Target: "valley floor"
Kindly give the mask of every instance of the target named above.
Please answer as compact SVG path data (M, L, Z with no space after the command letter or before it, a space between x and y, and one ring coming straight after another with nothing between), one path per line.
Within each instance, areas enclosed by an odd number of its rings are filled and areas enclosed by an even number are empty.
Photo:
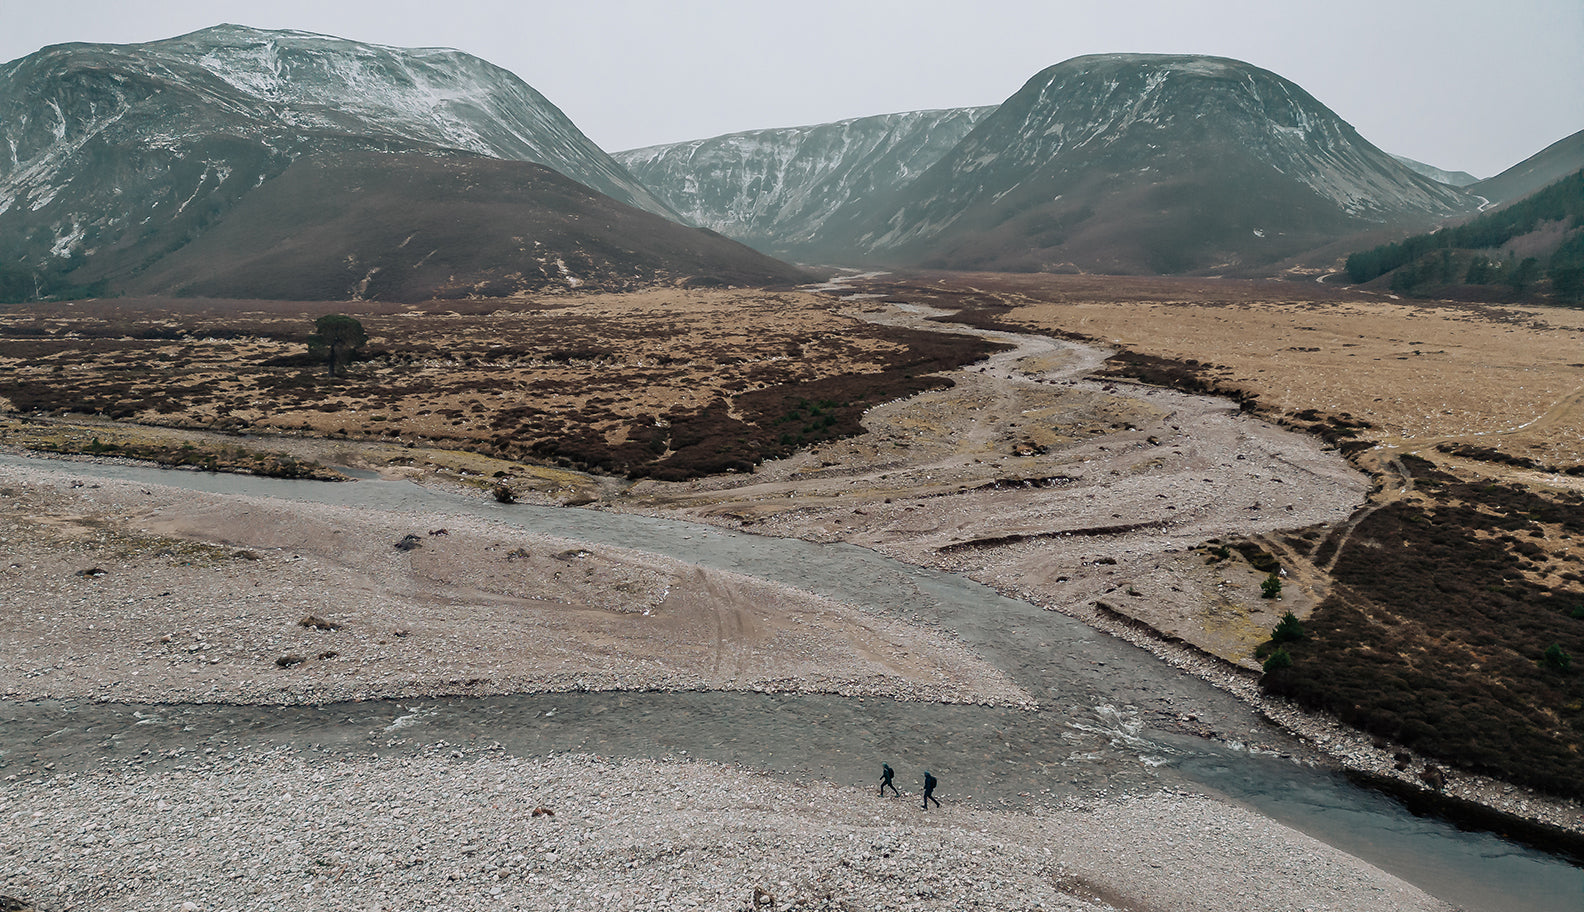
M1391 876L1247 810L1202 795L1137 793L1023 813L966 802L930 814L853 788L670 759L623 763L583 755L529 760L442 748L398 759L291 750L171 759L135 767L52 772L14 748L1 758L0 816L22 823L0 839L0 892L34 899L40 909L249 908L260 903L401 909L415 899L446 908L748 908L756 885L778 895L780 908L1117 908L1133 910L1445 908ZM302 506L1 466L0 691L11 700L312 704L393 697L597 690L739 690L1031 707L1039 701L998 667L941 630L754 578L631 551L508 529L478 518L344 506ZM1134 641L1249 701L1348 766L1411 779L1366 738L1258 695L1251 652L1285 610L1303 614L1319 599L1322 578L1292 579L1279 605L1259 599L1263 575L1238 562L1207 563L1203 546L1228 534L1251 538L1345 521L1364 501L1370 482L1314 439L1247 418L1229 402L1090 377L1105 352L1038 336L987 333L1011 349L951 375L955 385L869 410L865 436L821 444L748 473L681 483L625 482L378 443L270 438L293 455L443 486L500 472L524 500L642 513L814 541L851 542L916 565L959 573ZM1460 775L1449 792L1580 832L1580 808ZM937 329L929 308L854 301L866 320Z

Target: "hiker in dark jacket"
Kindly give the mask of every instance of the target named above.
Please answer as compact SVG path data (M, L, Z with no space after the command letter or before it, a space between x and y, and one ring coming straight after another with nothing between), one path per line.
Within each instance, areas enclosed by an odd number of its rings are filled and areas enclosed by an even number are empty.
M940 802L933 797L933 792L938 783L936 779L929 771L925 771L923 783L923 807L927 810L931 801L935 802L936 807L940 807Z
M879 789L880 796L883 796L886 788L890 787L895 795L900 796L900 793L895 786L893 781L895 773L888 763L882 763L882 776Z

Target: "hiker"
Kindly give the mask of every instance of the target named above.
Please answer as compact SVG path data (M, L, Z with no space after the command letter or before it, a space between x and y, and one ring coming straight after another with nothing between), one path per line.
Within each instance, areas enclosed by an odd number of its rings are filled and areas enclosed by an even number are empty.
M935 802L936 807L940 807L940 802L933 797L933 791L937 787L938 781L927 769L924 774L923 787L923 808L927 810L931 801Z
M883 797L886 787L890 787L895 795L899 797L900 793L895 786L893 781L895 773L888 763L882 763L882 776L879 789L879 794Z

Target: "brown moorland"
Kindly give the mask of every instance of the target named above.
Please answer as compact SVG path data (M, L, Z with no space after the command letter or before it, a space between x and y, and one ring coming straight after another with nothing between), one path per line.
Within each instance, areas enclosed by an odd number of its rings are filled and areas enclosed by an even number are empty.
M857 432L864 407L951 382L933 374L980 358L993 347L977 339L872 325L833 313L827 300L808 294L662 289L622 295L559 295L407 305L366 302L293 302L132 299L14 307L0 314L0 409L26 414L81 413L142 424L235 433L371 439L467 451L609 474L676 479L749 469L760 460L811 442ZM346 377L331 377L306 352L314 318L327 313L349 313L365 325L370 343ZM121 451L104 439L94 451Z
M1255 395L1262 413L1301 425L1315 424L1306 414L1369 424L1369 437L1385 449L1419 450L1442 443L1478 445L1561 469L1584 463L1584 310L1409 300L1326 285L1279 281L966 273L951 280L863 284L865 293L901 295L910 300L962 311L950 320L1092 340L1123 351L1181 362L1207 387L1235 397Z

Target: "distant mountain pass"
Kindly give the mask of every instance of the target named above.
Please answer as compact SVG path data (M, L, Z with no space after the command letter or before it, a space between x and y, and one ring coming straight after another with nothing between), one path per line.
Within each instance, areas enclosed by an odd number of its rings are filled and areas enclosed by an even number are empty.
M1522 198L1550 185L1572 173L1584 168L1584 129L1551 145L1498 175L1476 183L1468 188L1470 192L1489 199L1493 203L1501 203Z
M1466 187L1478 181L1477 177L1465 171L1448 171L1401 155L1393 154L1394 159L1416 173L1436 181L1458 187Z

